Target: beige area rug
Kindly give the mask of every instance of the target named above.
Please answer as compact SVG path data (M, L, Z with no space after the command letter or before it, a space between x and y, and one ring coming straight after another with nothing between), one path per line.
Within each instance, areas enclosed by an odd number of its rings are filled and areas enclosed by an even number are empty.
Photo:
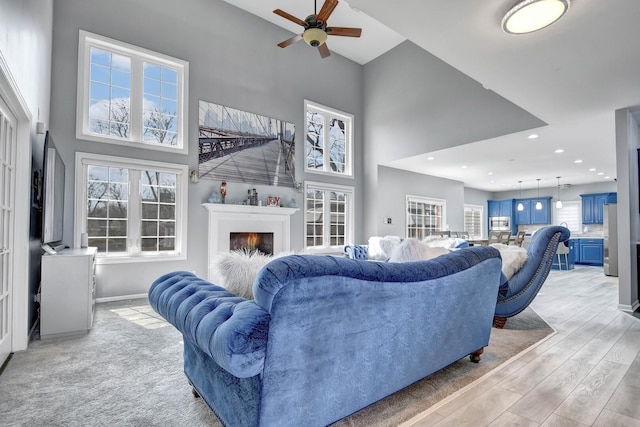
M552 333L553 329L532 310L528 308L517 316L508 319L504 329L492 329L489 346L486 347L479 363L472 363L467 357L398 392L391 395L332 425L332 427L377 427L396 426L425 411L445 398L483 376L518 354L532 346Z

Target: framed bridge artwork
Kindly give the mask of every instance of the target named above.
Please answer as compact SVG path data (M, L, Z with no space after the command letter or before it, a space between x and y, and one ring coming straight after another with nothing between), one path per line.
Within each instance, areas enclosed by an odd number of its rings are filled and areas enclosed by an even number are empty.
M288 187L295 188L295 125L284 121L200 100L199 105L199 174L201 179L210 179L226 181Z

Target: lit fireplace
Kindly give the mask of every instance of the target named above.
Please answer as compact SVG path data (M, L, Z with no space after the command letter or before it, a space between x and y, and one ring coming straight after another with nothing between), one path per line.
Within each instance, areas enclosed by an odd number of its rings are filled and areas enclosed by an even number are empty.
M267 255L273 255L274 237L274 232L229 232L229 247L231 251L238 250L245 250L251 252L257 251Z

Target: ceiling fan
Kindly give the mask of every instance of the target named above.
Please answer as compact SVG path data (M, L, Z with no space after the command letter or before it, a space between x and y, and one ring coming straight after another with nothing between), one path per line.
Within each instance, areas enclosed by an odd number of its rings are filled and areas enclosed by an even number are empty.
M274 13L304 27L303 33L295 36L278 44L279 47L284 48L300 40L305 40L306 43L313 47L317 47L322 58L328 57L330 52L326 44L327 36L330 35L334 36L361 37L362 28L336 27L331 27L327 26L327 20L338 4L338 0L326 0L318 14L317 11L317 0L314 3L314 14L307 16L304 21L290 14L279 9L274 10Z

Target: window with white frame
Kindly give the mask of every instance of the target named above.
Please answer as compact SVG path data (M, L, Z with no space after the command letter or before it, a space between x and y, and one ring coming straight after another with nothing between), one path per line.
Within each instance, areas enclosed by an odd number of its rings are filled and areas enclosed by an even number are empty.
M188 62L115 40L80 30L79 39L77 109L76 116L76 138L141 147L187 154Z
M322 250L339 248L341 250L344 245L353 243L353 187L311 182L305 182L305 243L307 250L312 249Z
M349 177L353 177L353 116L309 101L305 101L305 116L306 120L305 141L305 172L320 173Z
M444 226L446 201L441 199L435 199L406 195L406 208L407 212L406 223L406 238L416 238L421 239L432 234L436 231L442 231Z
M164 260L168 257L176 259L186 259L186 218L188 174L187 166L85 153L76 153L76 164L75 237L78 244L80 233L87 232L89 246L98 247L98 261L109 262Z
M562 208L555 208L556 225L565 225L570 230L571 234L581 233L581 222L582 210L580 201L567 201L563 203Z
M464 205L464 231L468 234L470 239L480 239L482 236L482 225L483 207L478 205Z

